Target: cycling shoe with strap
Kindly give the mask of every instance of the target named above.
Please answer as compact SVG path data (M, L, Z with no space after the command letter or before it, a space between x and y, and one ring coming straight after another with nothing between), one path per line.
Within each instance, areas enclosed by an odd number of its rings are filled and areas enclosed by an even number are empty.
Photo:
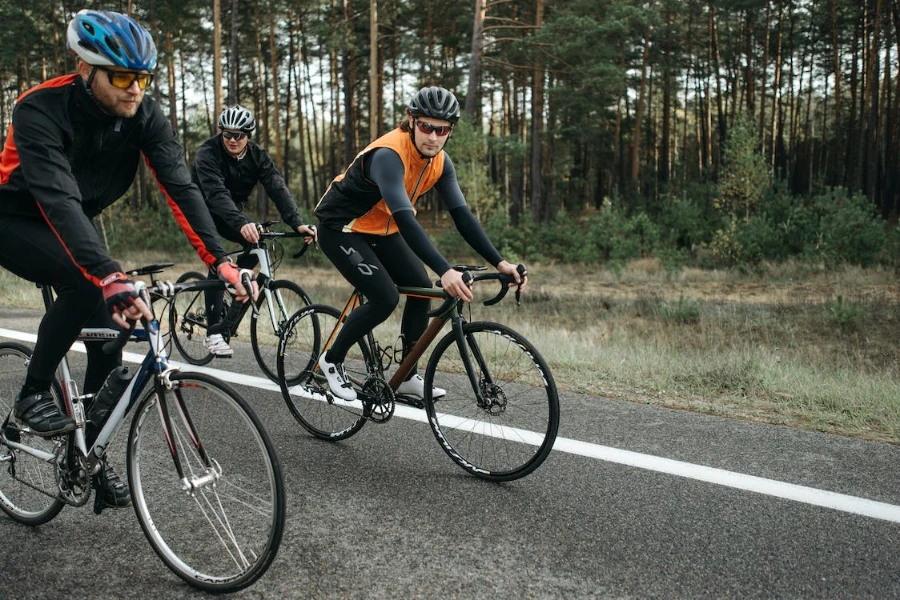
M128 486L113 469L106 459L102 459L100 471L92 477L94 488L96 492L94 510L97 515L105 508L124 508L132 505L130 490Z
M42 437L49 437L64 433L75 429L75 421L70 417L61 411L59 406L50 391L38 391L23 397L21 392L17 395L14 414L16 420L30 428L33 434Z

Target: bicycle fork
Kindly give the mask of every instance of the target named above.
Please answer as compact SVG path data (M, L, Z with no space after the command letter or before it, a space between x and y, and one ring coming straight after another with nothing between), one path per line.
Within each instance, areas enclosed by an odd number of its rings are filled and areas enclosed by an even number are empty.
M185 403L179 385L166 380L160 382L161 376L156 383L157 404L166 439L182 489L189 496L194 497L197 491L210 485L215 486L222 473L221 466L214 462L207 454L200 440ZM175 399L175 407L179 416L185 425L191 442L197 450L204 467L202 474L189 473L185 471L174 434L175 429L172 424L172 414L169 408L167 390L171 392Z
M462 316L456 316L451 319L457 347L471 386L475 395L477 406L485 410L492 415L499 415L505 411L506 405L499 388L495 383L489 368L473 336L465 334L463 327L465 321ZM482 374L478 380L478 372ZM490 399L486 396L489 391Z

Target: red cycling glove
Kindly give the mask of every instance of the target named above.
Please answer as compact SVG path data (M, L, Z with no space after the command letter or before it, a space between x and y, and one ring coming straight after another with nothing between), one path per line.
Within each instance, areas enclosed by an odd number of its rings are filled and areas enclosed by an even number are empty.
M127 278L123 272L114 272L101 281L101 287L106 305L111 313L119 313L129 308L134 305L136 299L139 297L134 285L134 282Z
M254 277L253 271L239 268L232 262L224 262L218 266L217 271L218 278L226 283L233 290L236 283L240 282L243 274L247 273L252 281ZM252 290L247 290L248 294L252 293Z

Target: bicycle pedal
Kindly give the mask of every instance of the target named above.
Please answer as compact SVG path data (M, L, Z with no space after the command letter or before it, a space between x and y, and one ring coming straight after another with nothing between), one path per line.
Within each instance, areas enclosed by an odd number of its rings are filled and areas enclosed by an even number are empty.
M395 400L404 404L411 406L415 408L424 409L424 401L418 397L399 394L395 394Z

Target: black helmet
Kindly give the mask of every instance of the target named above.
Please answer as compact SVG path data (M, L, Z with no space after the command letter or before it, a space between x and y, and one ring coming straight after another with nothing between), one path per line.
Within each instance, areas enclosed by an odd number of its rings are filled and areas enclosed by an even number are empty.
M409 103L407 109L409 115L420 115L456 123L460 117L460 106L455 96L445 88L434 86L421 88Z

